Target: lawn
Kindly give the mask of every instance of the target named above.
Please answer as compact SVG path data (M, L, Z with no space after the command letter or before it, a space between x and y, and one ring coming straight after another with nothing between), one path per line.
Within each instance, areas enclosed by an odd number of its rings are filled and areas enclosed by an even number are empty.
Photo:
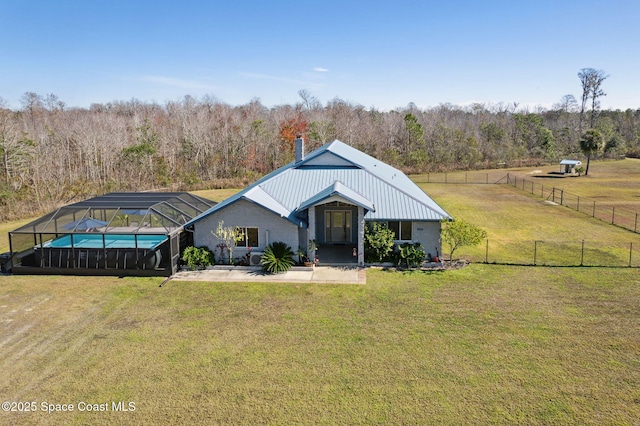
M550 204L547 200L509 185L455 184L425 183L429 181L443 181L442 177L414 176L420 186L455 218L462 218L488 231L488 257L486 241L481 246L461 249L457 256L476 261L523 264L533 264L535 252L537 264L568 266L581 265L614 266L628 266L631 258L632 266L640 267L640 235L618 227L611 226L609 222L595 218L567 207ZM555 186L585 197L611 200L611 194L615 193L617 202L632 206L640 212L640 200L637 195L640 188L640 160L629 159L622 161L593 162L591 168L591 174L587 177L556 179L540 179L546 186ZM511 169L509 173L524 176L530 181L556 168L549 166L545 168ZM487 172L479 171L466 173L468 181L482 182ZM464 174L449 174L448 182L464 182ZM490 171L491 181L498 178L500 171ZM582 244L583 240L585 249L582 259Z
M419 185L455 218L462 218L486 230L488 234L488 257L486 241L476 247L462 247L455 256L477 261L485 261L502 263L533 264L535 247L538 264L569 266L580 265L582 241L585 245L584 265L611 266L629 266L630 244L632 244L632 266L640 266L640 235L576 211L567 207L549 204L540 198L507 185L477 185L421 184ZM445 244L443 251L448 252Z
M374 424L635 424L640 415L640 279L636 270L597 268L530 268L476 264L457 271L430 273L369 270L367 286L335 285L233 284L170 282L160 289L160 279L127 278L0 277L0 320L2 324L0 394L2 400L57 404L108 404L110 412L34 413L0 413L0 423L44 424L83 423L212 424ZM135 411L113 412L111 402L134 402Z

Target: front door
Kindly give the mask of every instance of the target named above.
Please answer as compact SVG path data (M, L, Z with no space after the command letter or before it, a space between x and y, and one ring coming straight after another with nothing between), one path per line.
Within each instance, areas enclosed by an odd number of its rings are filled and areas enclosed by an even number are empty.
M351 211L345 210L327 210L325 213L325 218L326 242L336 243L347 242L351 242Z

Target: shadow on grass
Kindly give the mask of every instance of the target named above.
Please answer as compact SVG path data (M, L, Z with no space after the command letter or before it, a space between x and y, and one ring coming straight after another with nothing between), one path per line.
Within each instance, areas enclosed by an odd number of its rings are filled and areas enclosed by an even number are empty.
M443 268L431 268L427 269L415 268L407 268L387 267L380 269L384 272L390 272L406 274L420 273L425 275L441 273L445 272L449 269Z
M508 266L530 267L559 268L599 268L622 269L640 269L640 266L618 265L557 265L541 264L519 263L497 262L478 262L485 265Z

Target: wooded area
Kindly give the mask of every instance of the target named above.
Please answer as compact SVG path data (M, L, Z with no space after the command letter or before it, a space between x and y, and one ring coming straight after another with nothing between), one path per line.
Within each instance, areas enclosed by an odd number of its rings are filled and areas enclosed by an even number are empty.
M538 164L554 162L562 157L583 158L580 143L584 114L572 95L567 95L550 110L521 108L516 104L475 104L463 107L447 104L423 110L410 103L406 108L384 112L336 98L324 105L306 91L300 91L300 103L267 108L257 99L245 105L231 106L209 95L197 100L189 96L162 105L135 100L92 105L88 108L69 108L55 95L43 96L29 92L23 96L21 109L12 111L0 97L0 220L33 215L72 201L108 192L158 189L187 190L231 186L240 187L294 159L294 137L300 132L307 141L307 152L337 138L408 173L489 168L499 165ZM602 136L604 144L594 156L638 156L640 152L640 109L621 111L586 111L588 119Z

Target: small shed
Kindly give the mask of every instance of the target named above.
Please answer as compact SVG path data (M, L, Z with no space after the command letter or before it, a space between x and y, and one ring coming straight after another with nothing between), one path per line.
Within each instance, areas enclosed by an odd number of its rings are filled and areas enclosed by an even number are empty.
M576 174L576 168L582 165L581 161L576 160L564 159L560 162L561 170L559 171L563 174Z

